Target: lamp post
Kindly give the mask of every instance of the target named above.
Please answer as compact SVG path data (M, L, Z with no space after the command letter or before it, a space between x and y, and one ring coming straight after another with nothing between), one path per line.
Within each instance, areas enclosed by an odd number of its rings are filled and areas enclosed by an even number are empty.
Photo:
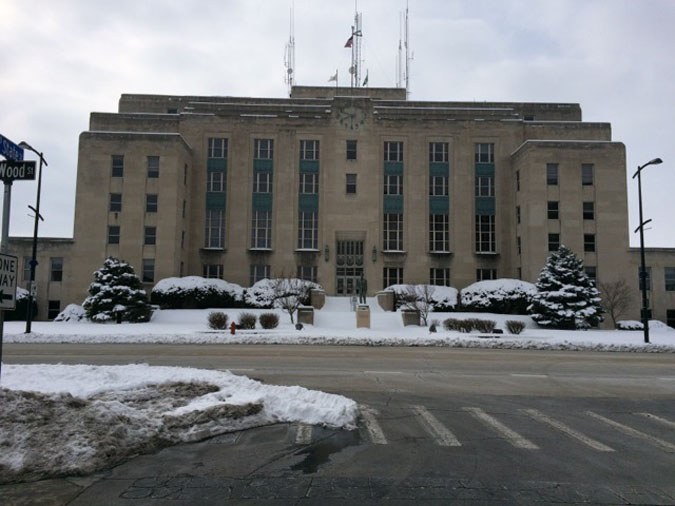
M34 288L36 267L38 263L36 258L37 252L37 245L39 220L43 219L39 212L40 208L41 182L42 169L43 165L48 166L48 162L44 159L43 154L35 149L26 142L22 141L18 145L25 150L31 151L37 155L40 161L38 175L38 182L36 202L35 208L30 207L35 213L34 228L32 246L32 255L30 265L30 282L27 311L25 333L30 333L33 314L33 292Z
M639 167L632 177L634 179L637 175L638 181L639 211L639 225L636 230L640 231L640 250L641 264L640 275L642 298L642 318L644 337L644 342L649 344L649 321L646 277L647 273L646 269L644 241L644 226L652 220L643 221L641 182L641 171L648 166L662 163L661 158L656 158Z

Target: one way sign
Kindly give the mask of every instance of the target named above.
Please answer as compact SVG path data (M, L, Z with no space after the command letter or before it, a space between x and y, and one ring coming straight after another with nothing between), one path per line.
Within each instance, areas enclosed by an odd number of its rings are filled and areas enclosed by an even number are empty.
M17 272L18 258L15 256L4 254L0 254L0 309L5 310L15 310L16 302Z

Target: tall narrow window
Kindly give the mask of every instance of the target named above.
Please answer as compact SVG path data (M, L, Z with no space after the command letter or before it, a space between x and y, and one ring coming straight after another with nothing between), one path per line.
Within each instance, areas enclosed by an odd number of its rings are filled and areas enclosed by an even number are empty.
M403 251L403 215L399 213L388 213L384 215L384 225L383 229L384 241L383 249L386 251Z
M549 252L553 252L558 251L558 250L560 246L560 234L556 233L549 233L548 236L548 250Z
M223 264L203 264L203 277L206 278L223 279Z
M154 282L155 272L155 258L146 259L142 259L142 281L145 283L149 283Z
M402 195L403 177L402 175L386 174L384 176L384 195Z
M581 169L581 173L582 185L586 186L594 184L594 168L593 164L582 164Z
M224 248L224 209L207 209L206 213L205 234L205 248Z
M494 163L494 143L475 143L475 163Z
M355 140L347 140L346 143L346 159L349 160L356 160L357 158L357 141Z
M518 171L516 171L516 191L519 192L520 190L520 172Z
M227 158L228 154L228 138L208 138L208 147L207 154L208 158Z
M50 281L57 282L61 282L63 274L63 257L50 257Z
M448 176L431 176L429 180L429 196L448 196Z
M437 286L450 286L450 268L430 268L430 284Z
M147 213L157 213L158 211L158 198L157 194L146 194L146 209L145 209Z
M299 188L299 194L318 194L318 173L300 173Z
M494 253L496 250L496 242L495 219L495 215L476 215L475 232L476 252L481 253Z
M346 186L345 190L346 194L356 194L357 192L357 174L346 174Z
M546 166L546 177L547 185L553 186L558 185L558 164L554 163L548 163Z
M675 291L675 267L665 267L664 271L665 283L665 291Z
M595 234L584 234L584 251L587 252L595 252L596 250L596 241Z
M383 288L385 289L392 285L403 284L403 268L399 267L383 267Z
M156 244L156 227L152 226L146 226L144 229L144 244L147 245L152 245Z
M298 249L305 249L318 250L318 219L316 211L299 212L298 239Z
M403 162L403 142L397 141L385 141L384 144L384 161L395 162Z
M594 220L594 202L590 201L591 202L583 202L583 219L586 220Z
M271 249L271 211L265 210L257 210L253 211L251 235L251 248L256 249Z
M449 218L447 214L429 214L429 234L430 242L429 247L431 252L449 252Z
M60 300L49 300L48 303L48 319L51 320L55 319L59 314L60 312Z
M119 244L120 240L120 226L115 226L111 225L109 226L108 227L108 241L107 239L108 244Z
M319 140L300 140L300 160L306 160L315 161L319 160Z
M475 176L475 197L495 197L494 177L490 176Z
M592 280L595 284L597 281L597 267L595 266L584 266L584 271L590 280Z
M111 159L112 173L112 177L123 177L124 171L124 155L112 155Z
M272 193L272 183L273 177L272 172L254 172L253 193Z
M521 237L519 236L517 236L517 251L518 255L521 255L522 253L521 241Z
M298 265L297 268L296 277L299 279L316 283L317 281L317 266L310 266Z
M488 280L492 280L497 279L496 269L484 268L476 269L476 280L479 281Z
M273 148L274 146L273 139L254 139L254 159L273 159Z
M516 220L517 224L520 224L521 222L521 210L520 206L516 206Z
M224 177L224 171L207 171L207 192L225 192Z
M261 280L270 278L270 266L265 264L250 264L250 286Z
M547 206L547 215L548 219L556 220L559 219L559 202L557 201L548 201Z
M160 160L160 156L147 156L147 178L159 178Z
M429 144L429 162L435 162L448 163L448 143L442 142L433 142Z
M111 212L122 212L122 194L116 193L110 193L109 210Z
M30 279L31 265L32 256L24 256L23 259L23 281L29 281Z

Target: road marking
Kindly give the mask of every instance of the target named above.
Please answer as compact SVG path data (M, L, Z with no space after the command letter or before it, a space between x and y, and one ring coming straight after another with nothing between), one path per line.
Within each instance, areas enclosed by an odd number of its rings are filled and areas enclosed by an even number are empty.
M499 433L513 446L519 448L533 450L538 450L539 447L503 424L483 411L482 409L474 407L464 407L463 410L468 412L480 421L491 427Z
M359 405L360 412L371 440L373 444L387 444L387 441L382 430L375 417L376 412L377 411L365 405Z
M615 450L571 428L563 423L552 418L534 409L526 409L521 410L534 419L543 423L545 423L557 429L567 435L596 450L604 452L614 452Z
M669 452L675 452L675 444L670 443L661 439L655 437L637 430L633 428L604 417L591 411L585 411L588 415L613 427L623 433L638 438L643 439Z
M538 378L548 378L548 375L540 374L536 374L516 373L512 373L511 376L515 377L519 377Z
M364 371L365 374L403 374L403 372L399 371Z
M671 428L675 428L675 422L660 417L649 413L635 413L637 414L648 418L654 420L671 427Z
M422 418L424 426L430 434L434 437L438 445L445 446L461 446L461 444L450 430L449 430L423 406L419 405L410 406L416 414Z
M312 426L304 423L298 423L297 429L295 443L299 445L310 445L312 438Z

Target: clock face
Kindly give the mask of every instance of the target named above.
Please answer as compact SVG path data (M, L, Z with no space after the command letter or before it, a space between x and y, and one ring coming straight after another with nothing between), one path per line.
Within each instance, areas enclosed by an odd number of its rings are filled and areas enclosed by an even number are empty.
M339 124L344 128L350 130L356 130L363 126L365 122L365 114L363 110L359 108L349 106L339 110L337 116Z

